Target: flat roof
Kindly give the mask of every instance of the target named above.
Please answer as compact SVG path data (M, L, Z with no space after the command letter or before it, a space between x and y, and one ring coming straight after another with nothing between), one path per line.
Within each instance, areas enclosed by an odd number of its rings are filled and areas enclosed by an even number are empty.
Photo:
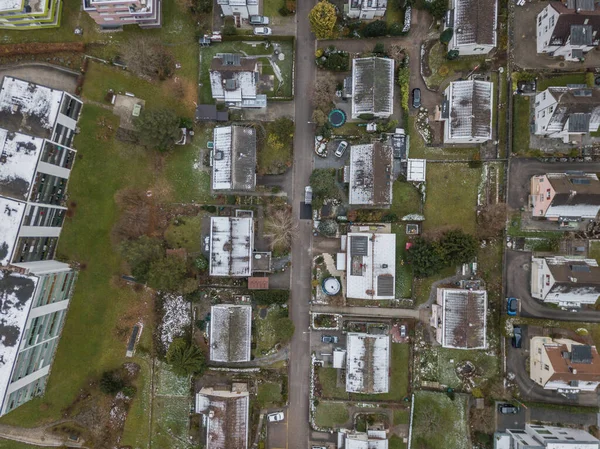
M211 217L210 248L210 276L250 277L252 273L252 259L254 240L254 226L252 218L225 217Z
M413 182L426 182L426 159L408 159L407 164L407 180Z
M16 11L20 11L22 9L23 5L23 0L0 0L0 12Z
M250 360L251 332L252 306L247 305L220 304L211 307L210 348L210 360L220 362L241 362Z
M389 389L390 344L390 335L373 335L362 333L347 333L347 340L346 391L350 392L367 394L376 393L387 393Z
M29 276L8 271L0 270L0 334L3 338L0 338L0 401L4 401L14 365L16 361L24 330L35 293L38 278L34 276ZM0 408L4 404L0 403Z
M465 349L483 349L487 347L486 330L487 316L487 292L483 290L451 289L438 289L438 294L442 294L442 339L442 347Z
M392 148L379 142L372 143L374 144L356 145L351 146L350 163L349 198L350 205L362 205L385 206L391 204L392 200L392 186L393 152Z
M232 126L215 128L213 132L214 138L212 177L212 190L254 191L256 184L256 130L252 127L232 125Z
M347 283L346 294L348 298L367 299L395 299L396 251L396 234L380 234L361 232L347 234L346 269L346 277Z
M13 77L5 76L0 91L0 123L10 131L25 131L34 135L50 137L50 133L55 124L64 92L18 79Z
M17 239L21 223L26 207L26 203L6 198L0 196L0 266L5 266L10 263Z
M0 195L19 200L27 200L38 162L44 140L40 138L32 137L24 134L8 132L7 130L0 128Z

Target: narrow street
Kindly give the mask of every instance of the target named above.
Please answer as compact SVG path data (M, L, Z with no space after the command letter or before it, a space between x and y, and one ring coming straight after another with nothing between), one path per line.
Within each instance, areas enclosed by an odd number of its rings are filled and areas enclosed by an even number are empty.
M310 30L308 15L314 4L314 0L298 2L296 15L297 21L295 75L295 124L292 193L291 198L294 216L299 222L298 233L292 244L292 273L290 314L296 329L290 347L289 374L289 395L287 449L307 449L310 432L309 423L310 356L309 337L309 301L311 293L311 253L312 235L311 220L299 220L300 213L300 204L304 196L304 187L308 184L313 164L313 140L314 132L313 125L309 123L311 116L311 106L309 94L316 79L316 67L314 63L315 40Z

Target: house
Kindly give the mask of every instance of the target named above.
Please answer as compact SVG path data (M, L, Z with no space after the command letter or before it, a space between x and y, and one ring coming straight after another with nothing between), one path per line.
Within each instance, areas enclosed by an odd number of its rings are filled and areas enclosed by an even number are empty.
M221 6L221 9L224 16L232 16L237 22L241 19L249 19L250 16L255 15L260 15L259 6L259 0L217 0L217 4Z
M229 120L229 115L228 111L219 111L216 105L212 104L201 104L196 107L195 116L195 122L225 122Z
M382 300L395 298L396 254L396 235L391 233L378 233L368 232L368 227L362 231L348 233L346 237L346 294L348 298Z
M600 125L600 90L577 86L565 87L551 87L536 95L535 100L534 118L536 135L551 138L559 138L565 143L580 143L583 137L597 131Z
M249 361L251 357L250 347L251 345L252 307L247 305L219 304L211 307L210 336L210 360L216 362L242 362Z
M432 315L430 319L430 325L436 329L436 339L444 348L465 349L487 349L486 327L487 319L487 292L483 290L473 290L454 288L437 288L436 302L432 307Z
M27 30L42 28L55 28L60 26L60 15L62 7L62 0L29 0L26 2L22 0L0 0L0 29L28 31Z
M375 335L363 333L347 333L346 379L346 391L352 393L371 394L388 393L389 389L390 347L390 335Z
M369 58L356 58L352 60L352 84L351 88L352 104L352 118L357 119L362 115L372 115L378 118L387 118L393 114L394 83L394 59L375 57Z
M359 18L362 20L370 20L383 17L386 11L388 0L348 0L347 8L347 16L350 18Z
M572 258L561 256L554 256L550 257L533 257L531 268L531 294L536 299L566 307L578 307L584 304L595 304L600 295L600 267L595 259Z
M209 272L211 276L244 277L248 277L252 275L252 259L254 243L254 225L253 218L237 217L211 217L210 244Z
M124 25L129 25L136 24L141 28L145 29L160 28L162 25L162 4L161 0L134 0L130 1L120 0L83 0L83 8L102 30L122 30Z
M255 190L256 184L256 171L257 141L255 128L247 126L234 125L226 127L218 127L213 130L214 140L212 174L212 191L243 192L250 192Z
M557 57L562 57L567 61L578 61L584 59L584 54L596 47L600 42L600 10L595 0L562 0L562 1L550 2L537 16L536 38L537 42L537 53L543 53Z
M6 414L35 397L43 395L46 386L77 276L77 271L72 270L69 265L55 261L45 261L17 264L18 272L0 268L0 287L2 307L0 318L2 323L3 337L0 342L0 416Z
M265 94L258 94L258 89L260 73L258 63L256 58L243 57L239 54L223 53L214 57L209 70L212 94L213 98L218 102L223 102L230 106L256 108L265 107L267 102Z
M249 393L246 384L234 383L231 389L223 390L204 386L196 395L195 402L195 409L196 413L202 414L204 418L206 438L205 449L248 449L249 421Z
M595 219L600 211L600 182L596 174L592 173L549 173L532 177L529 200L533 218L542 218L552 221Z
M446 16L445 28L453 28L453 34L451 39L448 44L448 51L457 50L461 56L468 55L486 55L497 46L497 28L498 4L497 0L451 0L451 7Z
M349 204L351 205L381 208L389 208L392 202L393 166L393 148L378 141L371 144L355 145L351 146L349 172Z
M504 432L497 432L494 436L495 444L494 449L600 449L600 441L584 430L572 428L541 425L537 425L526 423L524 429L508 429Z
M353 432L343 431L338 432L338 443L337 447L341 449L388 449L388 442L386 430L375 430L367 429L366 432L351 431Z
M600 383L600 357L596 348L597 347L579 343L569 339L553 339L549 337L536 337L530 339L530 378L547 390L554 390L563 394L595 391Z
M444 123L444 143L453 144L483 143L492 139L492 128L493 85L491 82L475 80L452 81L444 92L441 114L441 119Z

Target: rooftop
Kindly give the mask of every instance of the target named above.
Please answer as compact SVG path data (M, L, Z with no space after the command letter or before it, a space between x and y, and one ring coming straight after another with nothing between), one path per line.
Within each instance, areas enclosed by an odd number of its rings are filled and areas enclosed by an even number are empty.
M438 302L442 307L442 346L460 349L482 349L487 347L486 334L487 292L483 290L449 289L438 289Z
M24 330L32 303L37 283L37 277L24 275L2 270L0 270L0 368L0 401L4 398L6 390L10 382L13 366L16 360Z
M600 268L596 260L592 259L570 259L562 257L549 257L545 258L549 271L555 281L547 295L571 293L575 295L580 294L590 294L597 293L600 297Z
M361 333L347 333L347 340L346 391L350 392L370 394L377 393L387 393L389 389L390 345L390 339L389 335L372 335Z
M388 206L392 201L392 189L393 153L392 148L379 142L371 144L351 146L350 165L349 196L349 204L356 205Z
M0 13L11 11L18 11L22 9L23 5L23 0L0 0Z
M426 182L426 159L408 159L407 164L407 181L416 182Z
M54 126L64 92L11 77L5 76L0 91L0 123L10 131L21 131L42 137L49 137Z
M249 277L248 280L248 289L251 290L268 290L269 288L269 278L267 277Z
M449 103L449 120L448 124L449 128L448 134L450 138L466 139L471 138L481 138L492 139L492 102L493 84L490 82L473 80L451 82L449 89L450 94Z
M600 205L600 182L596 174L592 173L571 174L563 173L550 173L546 175L549 182L555 192L552 202L553 206Z
M566 127L569 132L580 133L584 133L596 130L600 124L600 90L594 89L554 88L550 87L546 92L550 93L556 100L557 104L547 126L548 132L557 131L561 131Z
M593 0L568 0L566 5L561 2L551 2L550 4L559 14L558 18L550 39L550 45L564 45L571 39L571 45L592 45L593 41L598 39L597 35L600 31L600 11Z
M387 0L351 0L350 7L354 9L358 9L359 8L363 10L372 9L386 9L387 5Z
M348 298L367 299L395 299L396 238L396 234L383 233L379 234L364 232L356 232L347 234L346 264L347 270L346 276L347 284L346 293Z
M210 360L220 362L241 362L250 360L251 330L252 307L248 305L240 305L222 304L211 307L210 348Z
M234 125L227 127L214 128L214 141L212 177L212 186L214 190L254 191L256 184L256 130L251 127Z
M394 60L386 58L370 57L372 58L357 58L352 60L352 115L357 116L362 114L389 115L393 114L394 78Z
M497 0L455 0L454 37L455 41L458 46L475 44L496 46L496 42Z
M213 98L218 98L228 102L240 102L244 99L253 99L257 97L258 75L258 69L257 60L253 58L245 58L238 54L219 54L211 61L210 73L211 87Z
M579 381L586 382L600 382L600 356L595 346L580 344L571 340L560 340L550 343L545 343L543 346L554 371L554 373L547 381L575 382Z
M25 203L5 198L0 196L0 266L5 266L10 263L12 256L15 247L26 205Z
M210 276L248 277L252 275L252 257L254 242L254 226L252 218L223 217L211 217L210 254Z
M33 137L18 133L8 132L0 127L0 195L20 200L27 200L32 182L35 174L38 161L43 142L43 139Z

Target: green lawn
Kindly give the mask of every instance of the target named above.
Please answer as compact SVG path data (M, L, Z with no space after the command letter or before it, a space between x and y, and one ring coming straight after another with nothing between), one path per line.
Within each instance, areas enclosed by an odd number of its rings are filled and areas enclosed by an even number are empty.
M476 367L478 372L482 373L481 377L478 376L474 378L475 386L480 388L484 386L488 379L492 379L499 374L499 359L494 355L489 355L485 350L473 350L467 351L458 349L442 348L437 348L438 354L438 369L439 377L438 382L453 388L458 388L462 386L461 380L457 377L455 369L458 364L463 361L471 361Z
M467 408L466 396L457 395L453 401L444 393L420 391L415 394L414 425L412 439L413 447L424 447L454 449L463 449L468 447Z
M2 418L3 423L27 426L61 418L63 409L71 403L92 378L97 378L106 368L114 368L125 361L125 341L115 334L115 325L129 307L134 306L140 295L129 288L120 290L113 281L113 277L122 273L120 256L114 252L111 240L111 231L117 217L114 196L117 191L126 187L148 188L151 175L149 152L138 148L98 139L97 123L102 117L116 128L116 117L109 112L94 106L86 105L79 123L81 131L75 138L75 147L79 151L69 183L69 200L78 204L72 218L67 218L58 247L58 259L74 261L85 264L85 269L81 270L53 366L45 396L31 401ZM143 331L152 333L151 328Z
M586 84L586 73L570 73L566 74L557 76L539 76L537 84L537 91L540 92L552 86L565 86L568 84Z
M478 151L477 147L465 148L446 148L426 146L421 136L415 126L415 116L409 116L408 121L408 132L410 135L410 145L409 156L414 159L455 160L472 160L474 156Z
M285 0L263 0L263 10L262 14L272 19L280 16L279 9L284 6Z
M530 148L530 128L529 124L530 112L530 101L529 97L515 95L513 98L513 147L512 151L515 153L522 154L529 152Z
M389 212L394 214L400 219L405 216L411 214L420 214L422 206L421 201L421 194L411 183L405 182L399 180L394 182L393 187L393 202Z
M201 233L202 215L191 217L182 217L177 219L177 223L171 223L165 232L164 236L169 248L175 249L180 248L185 248L189 253L200 252L202 249Z
M389 439L388 446L389 449L406 449L407 445L403 442L402 438L401 438L396 435L392 435Z
M459 73L465 74L484 61L484 58L476 56L463 56L451 61L446 58L447 50L445 45L438 41L431 49L429 55L429 65L433 74L426 78L427 85L432 88L437 87L445 88L446 84L452 79L456 79Z
M330 399L348 399L348 394L345 389L345 386L338 387L337 384L338 369L334 368L321 367L318 372L319 380L322 390L322 394L323 398Z
M401 28L404 24L405 13L403 9L397 7L398 4L393 4L388 8L386 9L385 18L388 27L395 23L400 24Z
M424 226L425 230L431 230L439 228L459 228L468 233L474 233L476 226L476 210L478 190L481 180L482 168L470 168L468 164L453 163L449 164L427 164L427 190L424 208L425 221Z
M326 402L321 402L317 405L314 419L317 426L324 428L334 428L339 427L348 421L349 417L348 411L345 405L340 403Z
M255 356L259 357L269 352L278 343L284 344L288 342L282 338L282 332L287 331L281 325L282 321L280 320L288 316L287 308L275 307L270 309L265 319L257 318L254 321L254 328L253 335L256 343Z
M394 410L393 417L394 415L393 422L394 425L405 424L409 424L410 416L410 410L400 409L396 409L398 410Z
M600 265L600 242L596 241L590 241L590 247L589 258L596 259Z
M425 303L429 298L432 286L434 282L435 282L454 275L456 270L455 267L445 267L441 272L434 276L429 277L420 279L418 278L414 280L413 289L414 287L415 292L414 296L415 300L415 305L419 305Z
M281 384L273 382L265 382L258 385L257 401L261 409L262 409L280 406L283 400L281 392Z
M274 122L264 123L264 131L259 129L259 135L266 134L262 142L258 144L257 159L257 172L260 174L280 174L284 173L291 167L293 160L293 138L294 128L293 121L288 118L284 122L289 129L289 133L275 133L276 126Z
M0 449L51 449L50 447L46 447L30 445L25 443L16 442L11 440L7 440L2 438L0 438Z
M413 273L412 266L405 262L406 249L406 244L408 241L408 237L406 233L406 224L392 224L392 232L396 234L396 298L412 298Z

